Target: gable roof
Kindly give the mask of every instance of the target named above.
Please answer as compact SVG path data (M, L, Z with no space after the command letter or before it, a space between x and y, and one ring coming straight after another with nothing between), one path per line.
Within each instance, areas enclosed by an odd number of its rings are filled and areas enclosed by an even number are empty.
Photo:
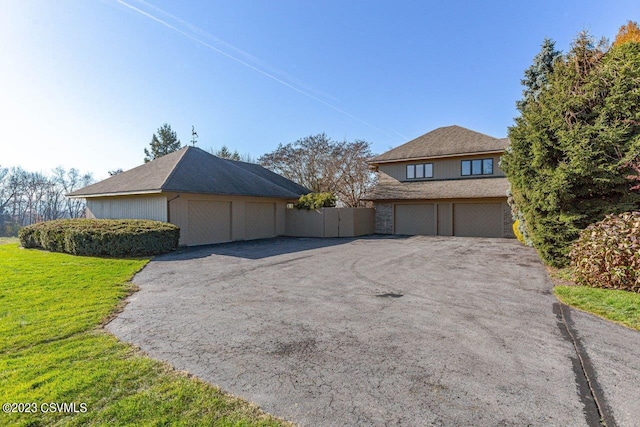
M371 164L375 164L403 160L423 159L434 157L443 157L455 155L476 154L494 152L503 152L510 142L507 138L496 138L455 125L451 126L441 127L434 130L382 154L367 161Z
M297 199L301 195L309 193L309 190L258 165L219 158L196 147L187 146L179 150L112 177L70 193L69 197L89 197L167 192L179 192L230 195Z

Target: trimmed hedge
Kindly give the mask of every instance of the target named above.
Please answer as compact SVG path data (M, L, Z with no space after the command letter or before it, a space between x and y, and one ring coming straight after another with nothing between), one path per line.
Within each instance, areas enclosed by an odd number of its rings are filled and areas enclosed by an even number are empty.
M581 232L570 253L571 263L574 268L574 280L580 284L593 287L624 290L640 293L640 212L628 212L616 215L612 214L606 216L603 220L590 225Z
M169 252L177 248L180 234L179 227L169 223L149 220L72 219L64 219L34 224L21 229L18 236L22 246L26 248L35 248L58 252L63 252L76 255L126 257L156 255Z

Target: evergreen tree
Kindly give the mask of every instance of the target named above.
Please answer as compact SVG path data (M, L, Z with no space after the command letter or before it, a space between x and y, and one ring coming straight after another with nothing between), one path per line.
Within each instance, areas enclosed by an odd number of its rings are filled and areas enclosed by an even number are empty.
M554 61L561 56L561 52L555 49L555 42L549 38L545 38L541 46L540 52L534 57L532 65L524 72L525 78L521 80L521 84L526 87L523 91L523 99L517 102L518 109L522 110L530 100L536 100L541 90L547 86L549 75L552 74Z
M145 163L180 149L181 147L181 143L177 136L176 132L172 131L171 126L165 122L157 131L157 136L155 132L150 143L150 151L146 147L144 150L145 156L144 161Z
M233 153L226 145L223 145L221 149L213 153L216 156L221 158L239 161L241 160L241 156L236 149Z
M525 219L531 239L545 262L555 266L566 265L569 247L581 229L611 213L617 213L637 209L640 204L640 195L630 191L626 163L640 154L640 93L636 83L640 77L640 44L630 43L609 50L604 42L597 43L584 31L575 40L569 53L555 61L551 73L547 75L547 83L537 94L522 105L521 114L509 130L511 145L503 157L501 165L509 180L515 204Z

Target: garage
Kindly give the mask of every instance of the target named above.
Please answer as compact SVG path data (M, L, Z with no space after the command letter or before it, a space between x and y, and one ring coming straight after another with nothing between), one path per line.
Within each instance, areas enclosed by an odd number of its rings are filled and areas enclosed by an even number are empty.
M395 234L406 235L435 235L435 211L434 204L396 204L394 217L395 219Z
M502 208L502 203L457 203L453 205L453 217L454 235L464 237L503 237Z
M188 239L191 245L200 245L218 243L231 241L231 202L223 201L195 200L188 200L188 225L187 229Z
M245 203L245 239L248 240L276 237L276 228L275 219L276 207L274 203L250 202Z

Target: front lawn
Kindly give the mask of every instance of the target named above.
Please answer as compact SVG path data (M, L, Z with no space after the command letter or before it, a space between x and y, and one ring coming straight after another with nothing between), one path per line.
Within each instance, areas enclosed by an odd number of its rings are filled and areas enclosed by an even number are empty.
M140 352L103 331L100 326L131 291L130 278L147 263L147 259L116 259L72 256L66 254L20 249L17 244L0 245L0 402L25 404L36 413L0 413L0 425L158 425L275 426L284 424L246 402L224 394L218 389L172 369L166 365L143 356ZM65 408L67 412L51 412L56 404L76 404Z
M548 273L554 284L554 294L563 303L606 319L640 331L640 294L626 291L596 288L576 285L571 279L572 273L572 267L560 269L547 267Z

